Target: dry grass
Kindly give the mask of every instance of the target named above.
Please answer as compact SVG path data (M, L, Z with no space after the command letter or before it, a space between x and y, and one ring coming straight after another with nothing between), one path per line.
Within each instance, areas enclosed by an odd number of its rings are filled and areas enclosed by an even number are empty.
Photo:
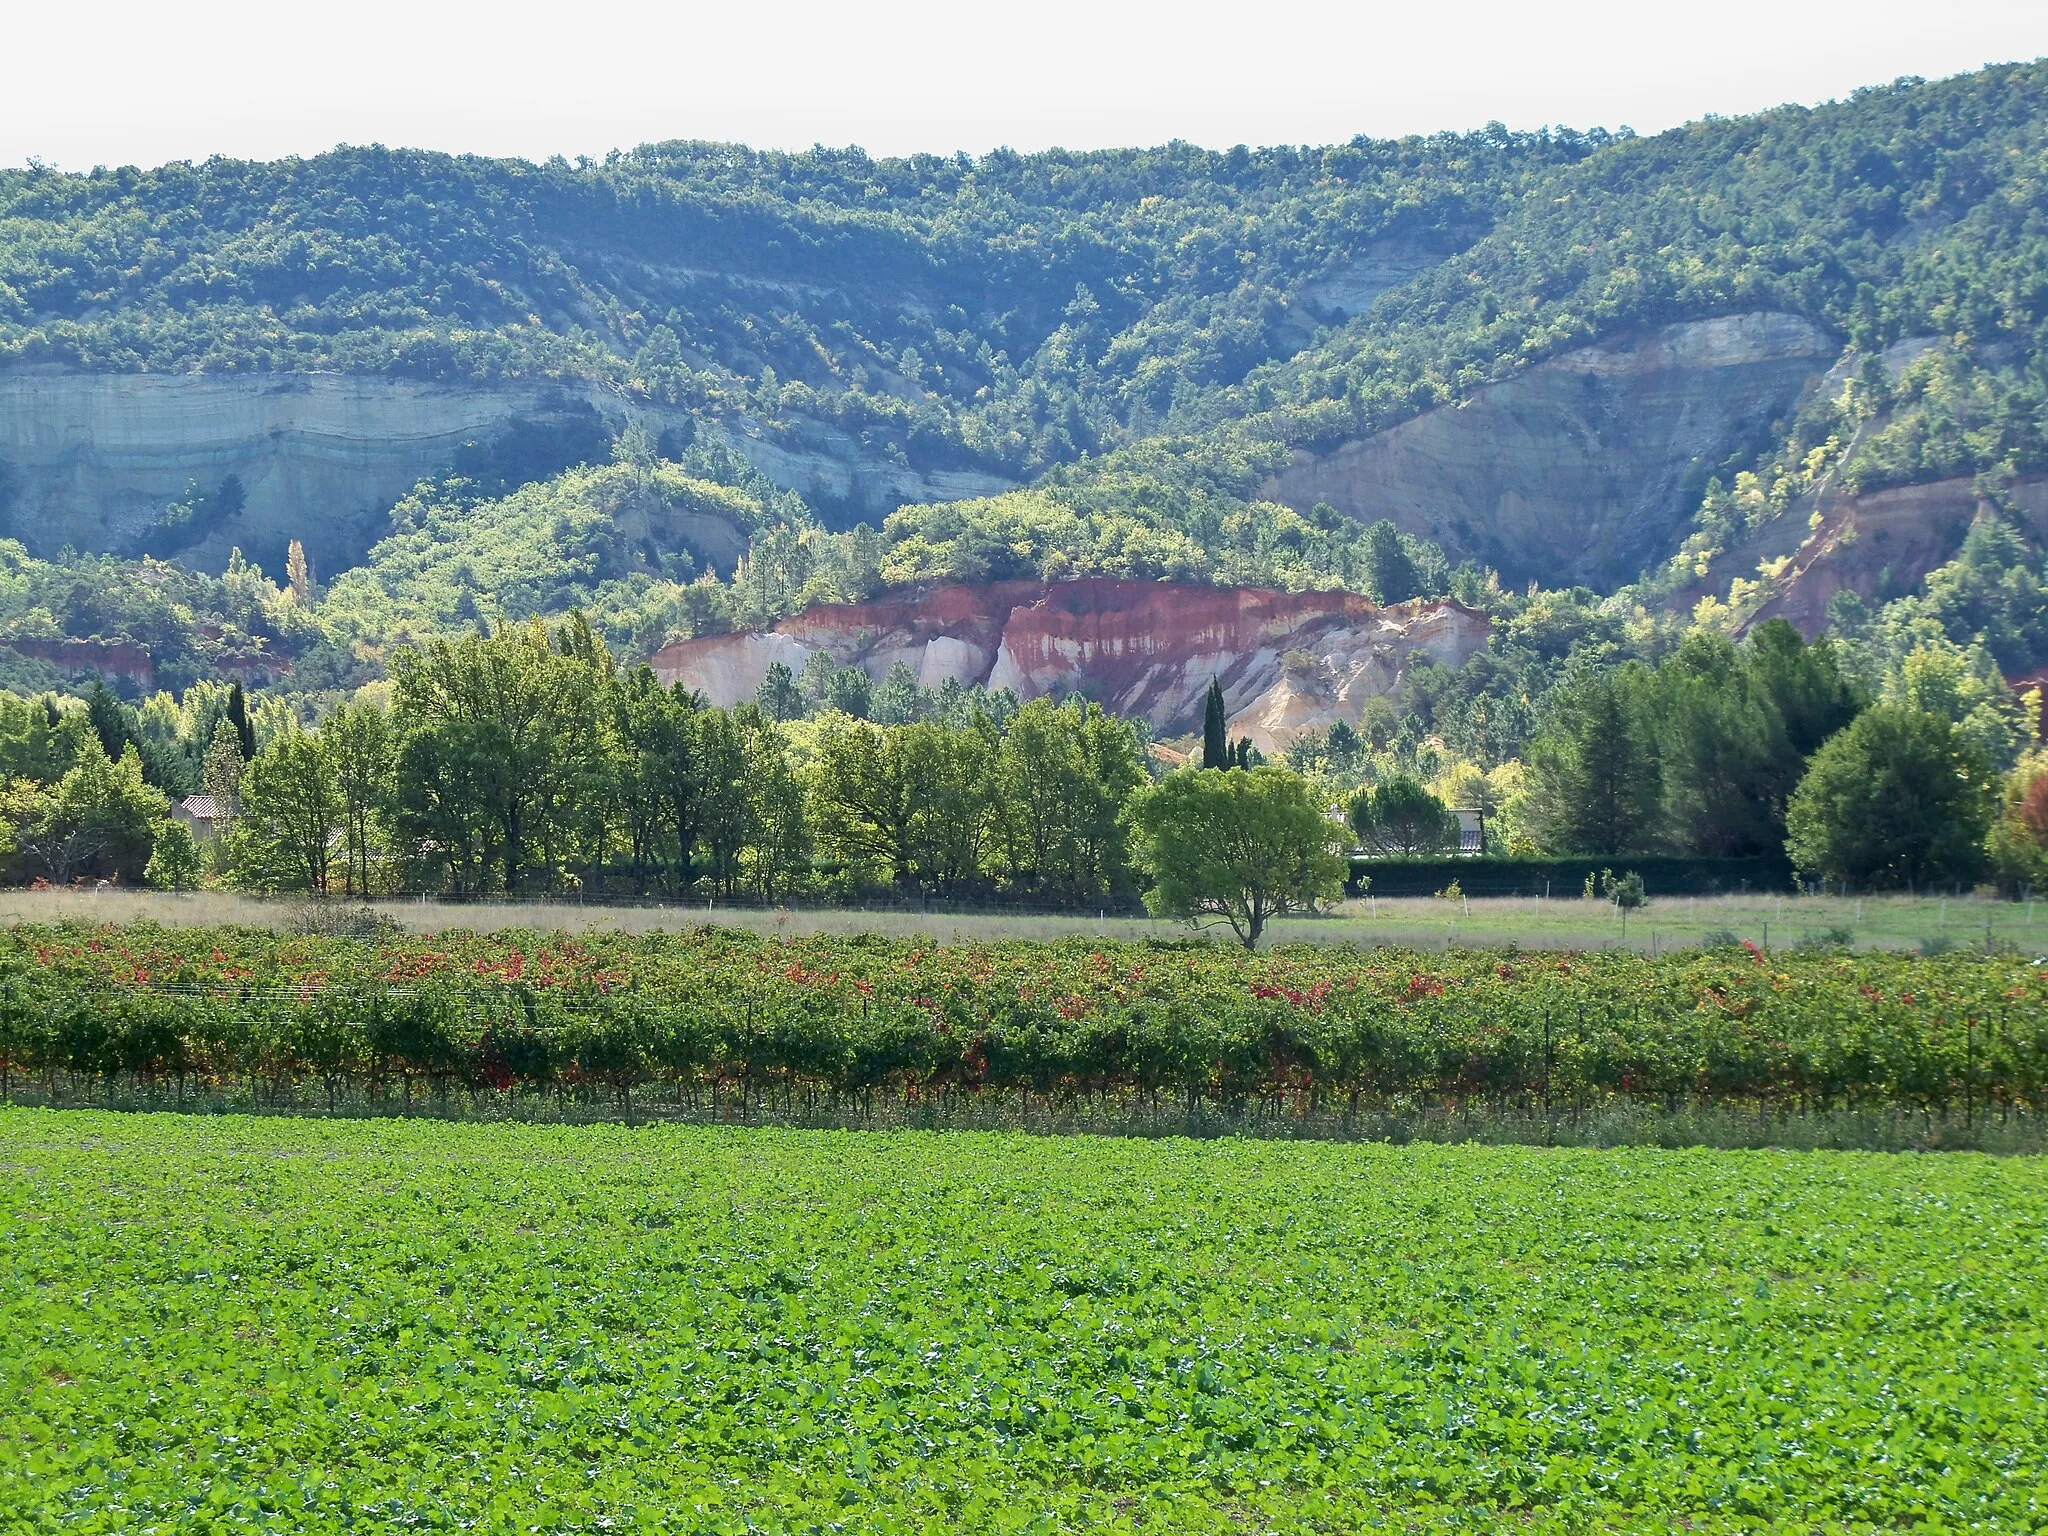
M1325 917L1280 920L1271 927L1269 940L1425 947L1506 945L1553 948L1685 948L1724 934L1775 947L1846 934L1857 947L1897 948L1991 943L2048 952L2048 919L2036 906L1986 898L1852 898L1747 896L1657 898L1623 924L1613 907L1577 899L1482 898L1464 902L1411 898L1354 901ZM707 922L779 936L868 933L949 943L1093 936L1127 939L1188 936L1186 925L1136 917L1010 913L952 914L846 909L763 909L706 905L614 906L561 902L455 904L392 900L373 904L408 932L433 933L451 929L640 932L692 929ZM69 920L117 924L146 919L174 926L244 925L285 929L302 920L307 903L218 892L175 894L111 890L0 891L0 921L45 923ZM1231 942L1227 928L1203 930L1217 942Z

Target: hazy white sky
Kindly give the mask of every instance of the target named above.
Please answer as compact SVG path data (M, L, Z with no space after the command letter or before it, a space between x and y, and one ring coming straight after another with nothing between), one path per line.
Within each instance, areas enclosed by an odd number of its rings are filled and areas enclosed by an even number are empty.
M1818 102L1907 73L1933 77L2048 53L2048 2L2031 0L1729 0L1717 4L1277 1L1232 4L1049 0L1002 5L893 0L872 4L515 0L490 5L401 0L289 5L269 0L103 0L91 6L7 0L0 35L9 58L0 109L0 165L36 158L67 169L227 155L269 157L367 141L524 156L594 154L659 138L718 138L782 147L858 143L877 154L1193 141L1206 144L1318 142L1483 125L1663 128L1710 112L1735 114L1787 101Z

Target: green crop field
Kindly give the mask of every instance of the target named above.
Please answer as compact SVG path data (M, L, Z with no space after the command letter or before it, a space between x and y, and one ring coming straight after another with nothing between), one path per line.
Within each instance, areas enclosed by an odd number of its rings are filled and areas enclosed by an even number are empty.
M183 1116L15 1109L0 1113L0 1525L9 1531L379 1531L1734 1530L2039 1530L2048 1519L2048 1165L1992 1157L1518 1149Z

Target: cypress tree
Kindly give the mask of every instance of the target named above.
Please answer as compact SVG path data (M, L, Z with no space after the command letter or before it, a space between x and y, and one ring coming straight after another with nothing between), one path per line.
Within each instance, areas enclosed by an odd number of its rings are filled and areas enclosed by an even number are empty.
M242 684L238 679L231 686L225 711L225 715L237 734L242 755L246 762L255 756L255 734L247 713L245 696Z
M88 718L109 760L119 760L128 742L137 738L124 706L107 686L103 678L96 678L87 700Z
M1230 749L1226 734L1225 708L1220 684L1212 678L1205 700L1202 766L1206 769L1220 769L1230 767Z

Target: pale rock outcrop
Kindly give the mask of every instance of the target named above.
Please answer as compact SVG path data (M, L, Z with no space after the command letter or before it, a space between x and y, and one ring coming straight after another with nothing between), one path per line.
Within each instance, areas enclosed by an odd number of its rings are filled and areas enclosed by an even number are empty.
M772 632L758 632L719 637L723 644L715 648L705 647L693 656L686 684L712 702L726 705L753 698L770 667L779 662L794 672L800 671L814 649L790 637ZM674 667L663 664L664 651L654 658L658 678L664 685L677 681L680 675Z
M1320 453L1301 449L1259 492L1302 511L1322 501L1364 522L1388 518L1404 531L1439 541L1454 560L1470 558L1495 566L1511 579L1607 586L1626 580L1673 547L1696 506L1701 464L1716 464L1741 442L1763 438L1840 354L1839 343L1802 317L1766 312L1712 318L1611 339L1553 358L1451 405Z
M805 422L787 439L771 439L747 422L726 435L731 446L777 486L798 491L811 505L845 517L860 516L877 525L883 515L901 505L993 496L1015 488L1017 481L980 471L960 469L917 470L885 460L847 433L829 424Z
M539 407L540 391L530 388L448 387L414 380L334 374L248 375L87 374L63 371L0 371L0 460L11 466L11 530L39 554L67 545L90 551L125 549L194 480L209 493L231 475L240 479L247 499L242 515L216 537L221 558L230 540L267 554L293 536L304 539L319 565L331 565L338 549L328 530L357 528L449 458L460 444Z
M1321 317L1344 319L1364 313L1385 294L1443 263L1458 242L1394 238L1371 241L1334 269L1299 286L1291 297L1290 306L1308 309Z
M1419 657L1455 667L1486 643L1487 619L1454 603L1407 603L1381 609L1358 595L1131 581L1086 580L1060 583L1015 582L946 587L859 604L815 606L763 633L704 637L666 647L652 662L662 682L681 682L720 705L751 698L774 660L798 670L821 650L839 667L859 666L877 681L901 661L929 688L946 681L1014 689L1021 699L1078 692L1169 734L1199 727L1204 695L1212 678L1222 685L1234 735L1248 735L1263 752L1278 752L1305 730L1358 721L1367 700L1396 688Z
M1434 239L1395 237L1371 241L1333 268L1299 285L1289 296L1281 333L1294 345L1306 346L1321 327L1339 323L1366 312L1383 296L1438 266L1467 242L1451 234Z
M1782 566L1773 594L1748 618L1751 626L1777 616L1787 618L1810 639L1826 628L1828 600L1844 590L1872 602L1916 590L1928 573L1956 556L1974 518L1997 511L1969 476L1848 495L1834 490L1800 500L1716 558L1700 581L1673 594L1671 606L1686 611L1703 596L1726 597L1732 577L1755 578L1760 565ZM2003 513L2035 540L2048 540L2048 475L2017 478L2002 489Z
M597 412L615 425L635 419L654 432L695 429L688 413L628 398L599 384L445 383L351 374L102 374L38 367L0 371L0 494L9 532L46 557L65 544L84 551L126 551L191 482L210 493L231 475L241 480L246 500L240 516L180 557L200 567L219 568L231 544L280 567L286 541L300 538L323 572L353 561L384 529L381 515L420 479L446 468L457 448L563 409ZM835 515L876 521L900 504L995 494L1013 487L1011 480L969 470L920 471L891 462L832 425L806 422L780 437L740 419L725 434L732 447L772 481Z

